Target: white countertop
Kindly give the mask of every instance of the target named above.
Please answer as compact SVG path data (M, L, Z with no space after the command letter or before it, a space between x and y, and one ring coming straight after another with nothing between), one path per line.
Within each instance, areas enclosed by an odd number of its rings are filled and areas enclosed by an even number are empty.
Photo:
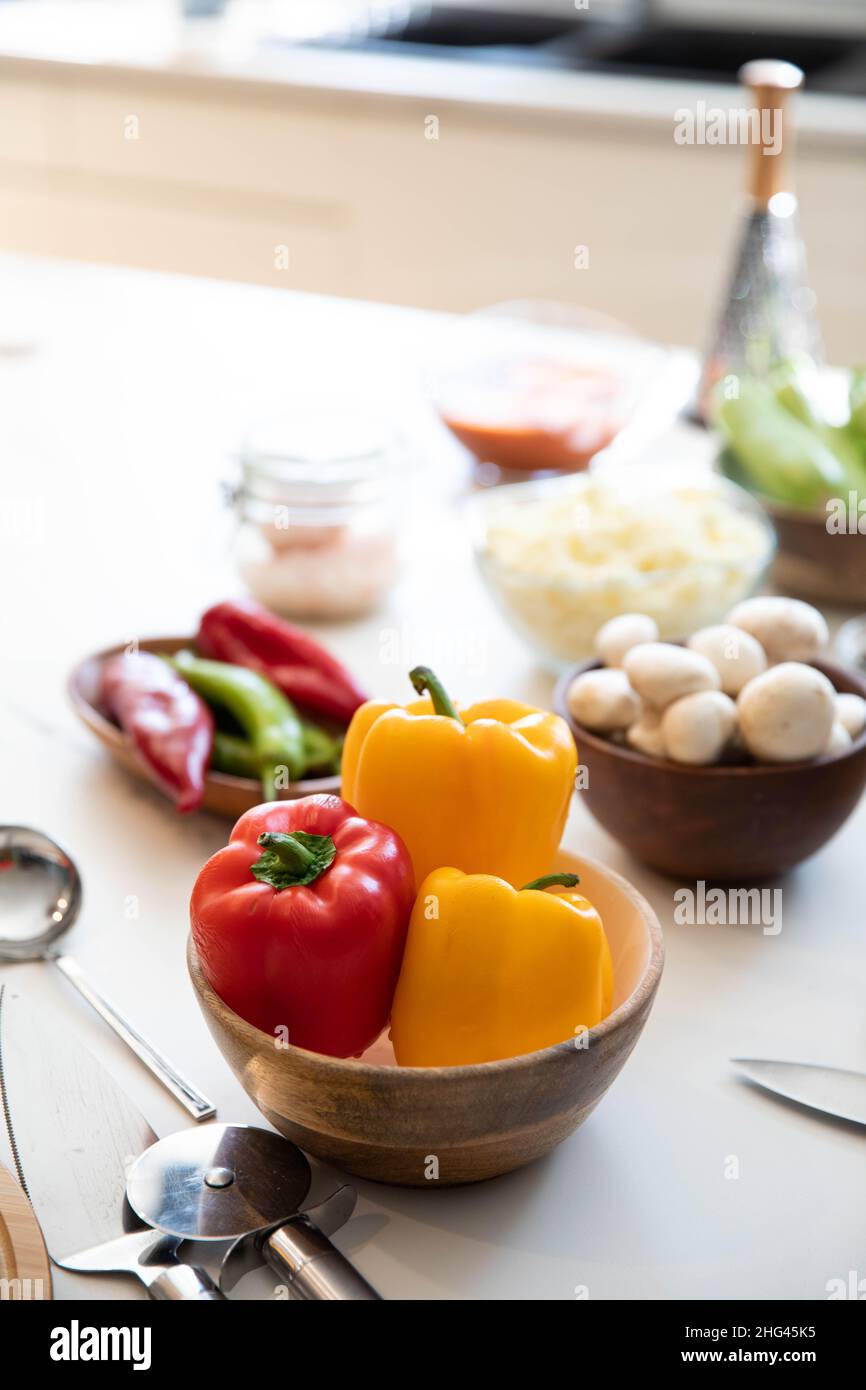
M726 109L741 102L736 87L726 84L544 68L510 63L475 63L408 52L354 51L268 39L267 8L250 3L229 6L224 18L183 21L176 0L75 0L42 0L37 4L0 6L0 71L25 75L44 72L90 83L101 80L148 81L173 89L206 86L279 98L293 92L328 100L419 100L499 112L520 119L537 116L670 131L674 112L699 102ZM862 144L866 138L866 101L856 97L806 92L798 100L798 130L801 143Z
M207 815L180 821L162 798L115 767L74 719L63 692L65 673L81 654L122 638L189 631L206 604L236 590L218 484L243 423L317 379L380 399L405 422L416 445L415 498L406 518L413 563L383 613L360 624L330 629L327 638L377 694L406 696L404 670L420 654L439 664L459 698L500 692L548 703L552 683L498 618L473 571L453 504L466 489L461 455L430 419L418 390L417 367L444 352L455 325L443 316L169 277L7 258L0 261L0 456L3 470L0 722L0 821L38 825L71 850L83 871L86 903L69 947L100 984L218 1104L221 1119L256 1121L257 1114L217 1052L198 1012L183 966L188 894L197 869L226 838L229 825ZM666 932L667 962L655 1008L634 1055L590 1121L547 1159L501 1180L459 1190L413 1191L362 1183L359 1213L337 1239L387 1298L570 1299L585 1285L591 1298L824 1298L827 1280L864 1270L863 1133L779 1103L735 1081L730 1055L786 1056L866 1070L865 972L862 913L865 803L832 843L783 883L784 926L776 937L750 927L674 926L673 884L636 864L575 804L566 843L626 873L654 904ZM105 1062L163 1135L187 1118L50 966L27 964L0 968L0 978L54 1014ZM142 1297L133 1281L56 1274L57 1296ZM705 453L706 441L682 431L660 450ZM406 658L398 667L379 658L396 629ZM248 1296L273 1287L265 1275L247 1282Z

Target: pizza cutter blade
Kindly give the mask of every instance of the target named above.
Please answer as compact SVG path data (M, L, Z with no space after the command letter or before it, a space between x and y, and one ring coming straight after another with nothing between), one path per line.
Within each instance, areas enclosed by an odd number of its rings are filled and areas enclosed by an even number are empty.
M266 1261L286 1283L293 1299L374 1300L380 1297L331 1242L328 1236L349 1218L357 1201L354 1189L344 1186L316 1208L300 1212L312 1179L309 1164L298 1147L277 1133L241 1124L211 1124L201 1128L182 1130L156 1143L139 1156L128 1174L127 1195L131 1207L147 1224L181 1239L234 1241L223 1263L221 1286L229 1289L251 1268Z

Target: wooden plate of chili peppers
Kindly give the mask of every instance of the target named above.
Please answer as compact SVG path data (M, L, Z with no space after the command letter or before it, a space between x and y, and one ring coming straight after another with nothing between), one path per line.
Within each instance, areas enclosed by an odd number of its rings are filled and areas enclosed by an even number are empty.
M235 819L271 796L275 799L294 799L317 793L337 793L340 788L339 772L290 778L288 774L283 784L277 778L270 792L255 775L239 775L225 769L242 751L238 730L221 727L217 716L214 744L196 797L182 804L175 787L170 788L157 776L129 733L109 712L101 695L104 672L109 661L129 655L129 646L118 644L88 657L78 664L69 677L68 690L74 708L79 717L121 765L137 777L162 786L174 798L179 810L205 809ZM173 636L143 639L135 643L135 654L143 653L184 661L182 654L191 652L198 638ZM339 757L340 719L325 717L312 725L305 714L303 725L331 740L335 766ZM219 767L213 765L213 754L218 746L224 759ZM183 677L189 680L188 670L182 670Z

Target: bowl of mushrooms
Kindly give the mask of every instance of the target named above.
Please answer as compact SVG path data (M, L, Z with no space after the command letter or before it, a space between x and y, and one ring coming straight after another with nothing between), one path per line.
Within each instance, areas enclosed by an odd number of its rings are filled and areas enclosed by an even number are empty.
M587 775L582 795L595 818L639 859L673 876L742 883L786 872L822 847L850 816L866 785L866 679L821 657L829 636L822 614L802 601L779 597L756 597L737 604L720 624L698 630L681 643L660 642L652 617L626 613L605 624L596 635L597 660L573 668L558 681L556 707L572 728Z

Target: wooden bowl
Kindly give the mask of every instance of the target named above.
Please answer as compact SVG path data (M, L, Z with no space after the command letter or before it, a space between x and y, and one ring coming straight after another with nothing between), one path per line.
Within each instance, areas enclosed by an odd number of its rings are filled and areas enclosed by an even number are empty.
M120 728L101 712L97 700L100 667L106 659L125 650L125 644L118 644L86 658L75 667L68 680L68 693L76 713L122 766L139 778L153 784L153 779L147 767ZM206 775L203 809L235 819L262 802L262 789L257 781L212 771ZM295 799L317 793L339 793L340 777L336 775L301 781L279 791L280 799ZM138 646L143 651L170 654L193 645L193 637L158 637L139 641Z
M827 529L826 510L809 511L785 506L751 489L733 451L723 447L718 456L718 465L722 474L750 492L763 507L769 516L777 535L777 549L771 572L773 582L781 593L834 604L861 604L866 602L866 542L859 532L837 534Z
M827 531L826 515L793 510L764 502L778 536L778 548L772 571L772 579L781 592L836 604L861 604L866 601L866 539L859 532L836 534Z
M866 729L844 754L794 764L693 767L649 757L617 744L577 724L568 711L565 695L574 677L601 664L587 661L565 673L556 686L555 707L573 730L581 765L587 769L586 785L579 794L600 824L635 856L651 866L679 879L742 883L779 875L816 852L837 832L857 805L866 782ZM822 660L812 663L828 677L838 692L853 692L866 698L866 682L854 672Z
M612 1014L582 1037L583 1047L570 1040L517 1058L460 1067L414 1068L397 1066L385 1034L359 1061L338 1059L292 1047L277 1049L274 1038L249 1024L226 1006L205 981L191 936L188 947L188 967L200 1005L215 1041L244 1089L275 1128L314 1155L362 1177L409 1186L431 1187L483 1180L513 1170L548 1152L581 1124L604 1095L626 1061L648 1017L662 971L663 947L660 924L650 906L627 881L598 863L561 852L555 867L580 872L582 889L598 908L605 924L614 963L615 984ZM427 1178L433 1158L438 1161L438 1182Z

